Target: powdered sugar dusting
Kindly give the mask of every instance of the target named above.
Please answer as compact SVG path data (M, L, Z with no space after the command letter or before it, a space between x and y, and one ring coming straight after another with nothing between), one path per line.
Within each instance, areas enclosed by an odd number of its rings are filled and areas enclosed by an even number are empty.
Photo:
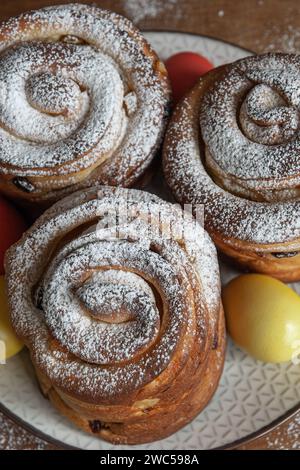
M62 172L72 171L74 156L81 153L85 154L92 148L97 148L98 155L94 153L94 159L98 159L100 154L111 152L115 145L116 136L121 132L124 113L122 109L123 85L116 67L101 54L88 47L82 47L66 44L51 44L33 43L8 50L0 59L0 81L7 84L5 92L3 92L1 105L3 126L0 130L0 160L17 168L21 167L32 175L44 168L49 169L64 165ZM47 74L40 75L47 65L51 71L55 68L55 75ZM30 80L32 94L25 93L24 84L27 85ZM86 158L79 166L87 164ZM75 114L73 107L79 111ZM20 74L20 64L22 64L22 69Z
M123 3L124 9L126 14L133 22L137 23L145 19L150 18L154 18L158 16L165 13L170 13L179 17L181 16L181 8L178 0L124 0Z
M0 62L1 103L0 156L1 173L20 177L61 176L61 181L53 189L74 184L77 180L74 176L78 171L86 169L97 170L96 180L114 184L122 184L138 177L149 163L157 146L160 142L168 105L169 91L165 73L156 56L144 39L128 20L117 15L92 6L76 4L50 7L27 13L3 23L1 27ZM41 183L35 190L46 191ZM48 180L47 190L51 192L51 184Z
M50 450L55 448L55 446L47 443L42 439L33 435L21 426L16 424L13 420L6 416L2 413L0 413L0 450L15 450L19 449L26 450Z
M234 101L236 90L245 95L248 91L251 80L255 83L261 80L268 84L275 80L276 67L278 61L282 65L287 63L288 56L264 56L259 59L245 59L234 65L232 71L229 65L225 70L225 81L219 80L214 90L200 107L201 111L201 129L207 147L204 155L199 147L199 122L194 111L199 104L192 104L193 97L184 101L169 129L165 157L165 174L169 184L179 201L205 204L205 216L207 228L227 238L227 242L234 245L235 239L258 244L251 249L260 250L260 244L268 245L263 248L267 251L275 251L273 245L290 242L289 249L299 250L300 246L300 210L298 201L299 195L292 188L299 183L299 158L297 152L298 140L293 139L285 145L263 145L247 140L238 127L234 116L237 106ZM288 99L298 100L296 86L287 87ZM222 189L213 179L207 171L206 165L210 166L210 173L221 178L222 184L227 190ZM256 61L268 68L262 79L255 75L263 73L264 67L255 68ZM292 57L290 67L298 67L298 57ZM261 200L263 196L271 202L256 202L257 192ZM247 78L241 78L240 71L245 74ZM276 191L280 202L276 202ZM278 80L278 86L281 90L281 84ZM260 193L261 181L263 189ZM194 122L191 116L195 116Z
M268 449L287 450L300 450L300 416L296 415L287 425L284 429L274 430L271 436L266 437ZM293 442L292 447L290 446L289 442Z
M200 107L201 132L207 149L207 164L209 168L219 167L221 173L228 175L224 180L224 187L230 186L230 180L235 179L243 194L252 198L257 191L262 199L276 200L276 189L285 190L295 188L299 183L300 168L299 159L300 146L299 129L299 112L300 62L297 56L274 54L244 59L228 67L220 79L216 79L209 92L205 94ZM240 105L242 110L236 115Z
M176 206L163 202L155 196L137 191L100 187L75 194L56 204L41 217L17 245L9 251L7 260L9 292L14 326L29 347L36 366L57 386L76 396L97 400L114 400L122 394L137 390L159 375L167 368L171 371L174 366L171 358L176 357L176 367L188 360L190 348L211 348L218 317L220 288L215 248L201 226L192 221L188 222L185 236L175 227L182 222L182 211ZM120 204L139 208L127 225L120 225L118 238L114 238L111 227L99 231L85 229L87 224L105 217L110 208ZM175 233L181 234L180 238L167 239L158 233L161 219L165 224L168 219ZM75 229L77 236L68 238ZM33 295L38 287L39 295Z
M273 24L266 28L262 34L262 37L255 39L255 45L261 48L263 43L264 51L268 52L281 51L287 53L299 53L300 47L300 30L297 24L296 25L288 24L284 25L284 28L277 24Z

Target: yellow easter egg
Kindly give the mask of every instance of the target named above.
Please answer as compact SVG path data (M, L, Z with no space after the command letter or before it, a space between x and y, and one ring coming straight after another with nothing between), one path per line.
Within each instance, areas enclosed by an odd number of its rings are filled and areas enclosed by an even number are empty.
M9 319L8 307L6 295L5 290L5 285L4 276L0 276L0 362L2 362L18 353L23 347L23 343L19 340L14 332Z
M272 362L276 363L285 362L296 359L300 352L300 298L291 288L279 281L269 276L257 274L246 274L233 279L223 290L223 300L228 332L237 345L246 351L255 358L264 362Z

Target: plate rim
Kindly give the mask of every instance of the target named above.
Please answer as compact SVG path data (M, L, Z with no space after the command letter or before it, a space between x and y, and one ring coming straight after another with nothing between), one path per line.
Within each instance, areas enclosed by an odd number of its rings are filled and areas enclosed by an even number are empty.
M172 29L152 28L154 27L148 28L147 27L140 30L142 34L147 33L168 33L181 34L199 37L210 39L238 48L248 53L255 55L257 55L257 53L256 52L238 44L227 40L221 39L215 36L204 34L192 33L194 32L180 30Z
M215 447L208 450L233 450L241 446L249 444L259 438L263 437L267 434L286 422L300 411L300 402L288 410L282 415L261 428L243 437L225 445ZM33 436L61 450L82 450L81 448L74 446L68 444L51 436L36 428L28 422L24 420L3 405L0 398L0 412L11 420L17 425L25 430ZM181 34L211 39L240 49L251 54L256 54L255 52L240 45L217 37L208 35L195 33L188 31L169 29L165 29L152 27L150 28L144 28L140 31L143 33L168 33ZM118 446L116 445L114 450L118 450ZM131 450L136 450L133 446Z

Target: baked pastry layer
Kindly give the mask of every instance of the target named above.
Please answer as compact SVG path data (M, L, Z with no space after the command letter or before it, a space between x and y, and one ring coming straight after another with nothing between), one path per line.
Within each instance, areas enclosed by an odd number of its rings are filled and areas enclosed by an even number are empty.
M40 10L28 12L2 23L0 27L0 76L1 84L0 109L0 190L12 198L30 202L47 203L54 201L75 190L98 183L113 185L131 186L140 179L149 166L161 142L169 107L169 87L165 67L147 42L130 21L114 13L90 5L70 4L44 8Z
M114 443L140 443L163 438L186 424L200 412L212 396L220 377L224 359L225 337L223 313L220 298L220 281L215 247L202 227L190 217L185 217L181 209L154 196L140 191L98 186L72 195L59 202L46 212L8 253L6 260L7 284L12 323L17 333L29 348L34 366L43 390L59 410L84 429Z
M298 99L297 95L300 67L299 56L280 54L268 54L263 56L251 57L216 69L203 76L195 87L176 108L167 132L164 147L164 172L169 186L179 203L205 204L205 225L218 247L240 264L255 271L267 273L286 281L300 280L300 217L299 194L300 179Z

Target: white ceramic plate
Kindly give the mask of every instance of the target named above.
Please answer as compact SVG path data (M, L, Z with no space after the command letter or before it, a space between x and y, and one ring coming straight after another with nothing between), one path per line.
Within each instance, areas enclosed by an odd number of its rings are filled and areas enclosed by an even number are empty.
M254 360L236 347L229 341L224 371L217 392L207 408L188 426L167 439L139 447L145 449L207 449L222 446L242 438L260 429L285 413L300 402L300 367L292 364L277 365L263 364ZM112 446L77 429L57 412L41 395L34 376L27 353L24 351L16 357L10 359L6 365L0 365L0 402L10 411L37 430L65 444L85 449L112 449ZM177 52L186 50L198 52L204 55L217 66L246 56L250 53L236 46L213 39L189 34L162 32L148 32L146 36L163 59ZM222 278L225 283L238 273L223 264L222 269ZM300 294L300 283L293 286ZM158 183L155 192L159 193Z

